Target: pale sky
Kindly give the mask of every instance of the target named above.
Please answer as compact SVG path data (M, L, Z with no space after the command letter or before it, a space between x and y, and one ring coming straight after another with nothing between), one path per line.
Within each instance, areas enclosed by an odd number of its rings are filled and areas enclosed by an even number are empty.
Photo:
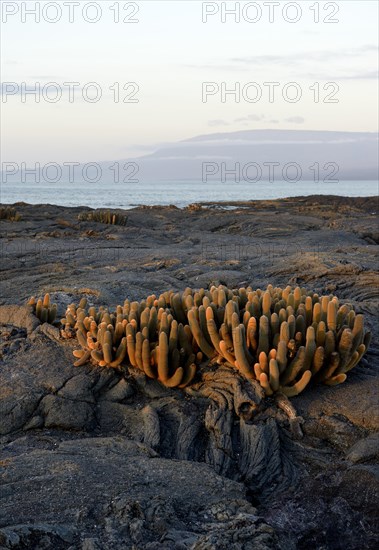
M3 2L1 30L1 162L47 163L84 162L126 158L151 152L161 144L175 142L201 134L263 128L356 131L377 131L378 111L377 63L378 5L377 1L347 0L332 2L297 1L297 8L288 6L291 2L282 1L275 9L273 22L269 23L269 7L262 2L250 2L250 11L243 12L246 2L161 1L119 2L120 22L114 22L116 1L81 2L75 8L74 22L69 23L69 2L49 2L63 9L61 20L53 24L22 12L22 5L38 4L41 11L48 2ZM22 103L22 83L33 88L39 81L41 89L49 82L59 83L64 90L58 103L48 103L42 95L39 104L29 94ZM91 103L82 99L82 87L95 81L103 93L99 102ZM233 95L221 102L221 88L234 88L237 82L241 89L239 103ZM241 21L230 15L222 22L222 5L239 8ZM203 82L220 91L202 101ZM82 9L86 4L95 4L87 10L88 18L93 19L97 10L100 20L94 24L84 20ZM67 82L78 82L73 103L69 101ZM291 103L281 96L286 91L292 98L297 89L301 91L301 100ZM139 103L124 103L121 99L134 91ZM257 17L257 3L262 11L260 20L251 24L243 19ZM274 100L270 102L268 82L276 82ZM246 100L252 98L256 89L261 89L262 97L254 103ZM114 102L115 83L119 83L121 102ZM10 82L17 84L14 96L3 86ZM52 20L58 12L52 5L45 15ZM206 3L208 11L219 11L202 22ZM292 23L285 20L282 10L287 4L286 18L300 20ZM138 23L123 23L123 17L138 19ZM129 81L135 84L125 92L122 88ZM335 23L325 23L324 18L337 19ZM320 22L314 22L318 7ZM88 90L88 97L93 97L94 88ZM5 10L19 12L7 16ZM293 81L297 87L285 87ZM320 100L314 101L318 91Z

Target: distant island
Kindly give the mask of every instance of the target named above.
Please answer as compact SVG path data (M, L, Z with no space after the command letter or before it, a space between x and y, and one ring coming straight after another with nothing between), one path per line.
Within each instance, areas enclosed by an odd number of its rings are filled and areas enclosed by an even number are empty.
M76 182L92 180L96 180L96 173L100 167L103 176L108 173L110 181L117 177L122 181L134 182L137 177L139 181L223 181L278 181L282 179L290 182L305 181L317 181L354 180L360 181L377 180L379 171L378 152L378 134L367 132L347 132L288 130L246 130L237 132L205 134L159 147L155 152L140 157L102 161L94 159L86 165L78 164L71 168L71 180ZM17 165L13 171L10 158L2 163L2 182L21 182L21 168ZM70 169L67 162L62 168L62 176L59 181L70 181ZM35 181L35 176L24 169L23 181L27 183Z

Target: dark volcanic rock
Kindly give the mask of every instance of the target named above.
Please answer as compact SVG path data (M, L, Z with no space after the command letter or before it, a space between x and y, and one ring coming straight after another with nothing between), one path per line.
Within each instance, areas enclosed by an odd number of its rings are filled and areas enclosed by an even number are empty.
M193 392L167 389L131 368L118 371L89 367L72 367L75 341L59 339L58 328L41 324L26 306L0 305L0 547L13 550L36 549L98 550L128 548L135 550L303 549L336 550L376 549L379 545L378 458L378 291L376 222L377 202L375 198L312 197L236 204L236 210L205 207L185 210L162 208L129 210L127 225L111 227L76 220L80 209L18 205L23 221L14 223L2 221L6 259L2 276L1 303L22 304L30 296L49 291L62 316L68 304L85 295L91 305L115 305L125 298L140 299L150 293L220 282L236 285L300 284L320 293L332 292L364 314L374 334L370 351L344 384L333 388L313 386L291 401L303 419L304 438L299 440L299 423L292 422L269 398L261 410L256 407L256 393L236 374L204 372Z
M2 485L0 516L0 540L6 548L35 547L42 547L43 541L48 541L52 546L60 548L87 548L94 544L102 548L187 548L194 543L196 548L211 548L204 543L211 540L215 548L222 548L227 539L255 544L260 548L279 548L276 533L258 518L256 510L246 501L246 491L243 485L219 476L208 466L204 464L162 459L147 447L121 437L98 438L59 441L51 448L38 448L38 438L21 439L3 448ZM245 532L234 535L242 525Z

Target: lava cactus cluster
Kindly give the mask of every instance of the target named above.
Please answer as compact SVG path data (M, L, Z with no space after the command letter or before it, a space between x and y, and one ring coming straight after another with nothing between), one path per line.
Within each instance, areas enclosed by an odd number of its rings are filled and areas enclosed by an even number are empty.
M191 384L201 364L222 364L238 371L245 377L259 382L267 396L279 391L289 397L299 394L311 381L334 385L344 382L349 371L358 363L369 346L371 332L365 331L363 316L355 313L349 304L340 305L337 297L330 295L322 296L299 287L276 288L269 284L266 290L249 288L230 289L224 286L195 290L188 288L181 293L169 291L158 296L152 295L138 303L127 300L113 311L103 308L88 307L84 299L78 307L70 305L62 322L62 333L74 333L81 347L74 352L76 367L90 362L101 367L118 368L123 365L130 365L143 371L148 378L156 379L166 386L182 388Z

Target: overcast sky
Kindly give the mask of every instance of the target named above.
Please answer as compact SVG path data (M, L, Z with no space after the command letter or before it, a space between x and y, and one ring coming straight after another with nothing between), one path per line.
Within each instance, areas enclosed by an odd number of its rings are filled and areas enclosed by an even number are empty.
M1 112L2 160L9 162L81 162L117 159L144 154L162 143L173 142L201 134L263 128L358 131L377 131L377 65L378 5L376 1L348 0L337 2L297 2L301 9L289 6L283 16L282 8L288 1L275 8L274 21L269 23L269 7L259 3L262 10L260 20L253 23L245 20L258 18L256 3L250 2L249 11L242 11L246 2L226 2L228 8L235 4L240 8L241 18L239 24L232 14L222 23L221 2L167 1L154 0L135 3L119 2L120 23L114 22L116 1L93 2L102 12L98 23L84 21L82 8L86 1L75 7L74 23L69 23L69 7L58 1L62 9L62 19L56 23L45 22L42 10L44 2L38 2L42 20L37 24L32 16L21 13L21 4L29 6L35 2L17 2L19 12L8 16L4 10L11 11L16 3L2 1L1 47L2 83ZM39 103L30 95L23 96L21 82L29 88L51 82L62 84L63 93L59 102L51 103L42 95ZM91 104L95 89L87 88L87 101L82 98L82 87L94 81L102 92L101 100ZM237 82L240 87L239 103L232 95L226 96L226 102L221 102L221 88L234 88ZM64 82L76 82L73 104L69 100L69 88ZM44 15L51 20L58 14L53 5ZM209 82L207 101L202 99L203 82ZM268 82L278 82L270 102ZM95 5L84 14L89 20L96 17ZM115 103L116 83L120 85L120 101ZM55 94L52 87L44 94L51 100ZM203 21L205 11L218 11ZM319 22L315 23L316 13L312 5L319 8ZM123 22L124 17L136 19L138 23ZM7 82L17 83L17 88L4 87ZM122 88L127 82L135 82L125 92ZM253 103L256 96L260 88L263 97ZM290 103L300 91L301 100ZM334 23L325 23L324 18L339 20ZM139 102L124 103L125 97Z

